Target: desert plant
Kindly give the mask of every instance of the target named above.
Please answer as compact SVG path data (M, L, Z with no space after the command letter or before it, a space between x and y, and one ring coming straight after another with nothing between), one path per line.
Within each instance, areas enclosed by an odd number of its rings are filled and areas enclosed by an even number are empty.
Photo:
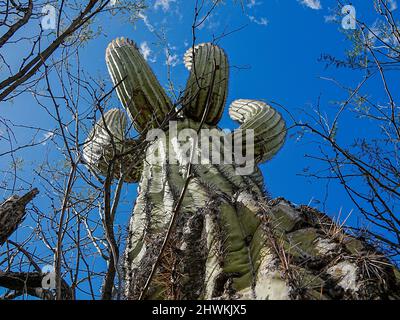
M184 60L190 74L184 94L175 105L169 98L133 42L123 38L113 40L106 50L107 66L122 105L140 136L136 141L126 136L127 122L124 112L114 109L104 113L89 136L84 149L84 157L89 168L109 178L124 179L128 182L139 182L139 192L130 222L124 262L126 297L130 299L203 299L207 298L230 299L278 299L389 298L399 293L395 271L389 262L367 243L345 233L341 237L325 232L333 222L327 216L307 207L296 208L283 199L271 200L264 189L263 178L257 165L270 159L277 153L285 141L286 131L285 122L278 112L262 101L241 99L233 102L229 109L230 117L240 123L239 131L230 134L217 127L226 101L228 86L228 60L223 50L211 43L194 46L186 54ZM190 129L198 135L201 129L209 129L222 140L221 146L230 152L215 151L221 155L222 163L204 162L197 163L194 159L211 150L200 144L205 140L194 137L189 142L180 140L169 131L174 122L179 131ZM255 165L254 171L248 175L238 174L239 165L234 150L244 143L231 138L240 131L247 137L254 132L254 140L245 146ZM151 141L145 141L152 128L162 133ZM229 163L229 152L234 153L234 163ZM363 272L372 264L374 272ZM233 149L226 141L233 141Z

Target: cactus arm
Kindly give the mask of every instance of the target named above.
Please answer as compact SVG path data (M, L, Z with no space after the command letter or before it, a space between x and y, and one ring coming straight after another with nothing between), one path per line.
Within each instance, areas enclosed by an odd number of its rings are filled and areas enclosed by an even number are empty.
M207 114L205 120L205 124L216 125L221 118L226 100L228 88L228 84L229 68L227 56L223 50L217 46L210 43L204 43L188 50L184 57L185 66L191 71L186 87L182 103L184 115L196 121L200 121L207 107L206 104L207 98L211 93L211 104L208 108Z
M110 43L106 51L106 61L109 72L116 89L119 99L133 122L135 129L139 132L143 132L144 130L158 127L164 122L167 116L172 109L172 104L169 98L159 83L153 72L136 46L130 39L118 38Z
M138 142L132 139L125 139L125 133L127 120L124 112L117 109L112 109L105 113L102 118L98 121L86 140L83 149L83 158L87 166L91 169L105 176L111 163L112 159L115 159L114 166L114 173L116 179L123 173L125 182L138 182L140 175L140 163L134 155L127 151L138 149Z
M269 160L280 150L285 141L286 133L286 127L285 122L279 113L274 109L265 103L260 101L244 99L234 100L230 106L229 111L230 117L241 124L240 129L244 130L249 129L254 129L254 147L255 159L258 164Z
M394 285L392 272L381 271L376 279L357 264L360 258L367 258L376 251L360 247L358 240L347 235L323 215L310 208L297 208L281 199L271 201L263 189L263 179L259 169L249 176L237 176L235 163L193 163L191 179L186 179L188 167L183 161L185 153L184 143L166 131L166 139L160 137L147 145L141 154L147 158L142 164L138 194L133 214L130 221L124 265L125 277L125 291L127 299L264 299L322 299L387 297L388 288ZM107 64L122 103L140 133L166 120L171 104L134 44L130 40L116 39L107 49ZM178 118L178 129L189 129L197 130L201 127L222 131L216 125L222 114L227 92L228 62L223 50L211 44L204 44L188 51L184 59L185 64L191 71L186 90L180 103L183 108ZM277 153L285 141L286 133L285 122L278 112L263 102L252 100L236 100L231 104L229 112L232 119L240 122L240 130L252 129L255 133L254 148L257 163L269 160ZM103 175L111 160L118 159L119 168L125 169L136 156L126 152L117 157L130 141L124 135L126 120L120 112L114 110L106 114L95 127L84 150L84 158ZM138 180L138 171L129 171ZM225 137L226 133L216 132Z

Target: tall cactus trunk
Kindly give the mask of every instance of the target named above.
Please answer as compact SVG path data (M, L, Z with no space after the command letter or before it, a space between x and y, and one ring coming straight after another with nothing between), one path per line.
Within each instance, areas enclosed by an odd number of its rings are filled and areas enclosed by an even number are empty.
M261 249L258 243L263 240L257 238L254 242L251 238L258 237L260 221L253 212L239 201L249 202L253 199L260 199L263 195L261 182L263 177L258 173L251 176L240 176L235 174L235 167L231 165L217 165L193 164L193 177L186 186L186 181L188 166L181 162L184 157L182 145L173 142L171 137L167 135L167 139L156 140L148 149L139 188L139 193L129 228L129 236L126 253L127 294L129 298L138 298L143 292L145 285L151 274L152 268L159 258L159 264L147 292L146 297L153 298L185 298L194 299L214 296L220 289L221 277L235 275L231 277L235 286L242 289L250 285L255 271L256 257ZM173 227L171 236L161 257L159 255L173 214L177 215L176 223ZM197 131L199 122L183 120L178 123L178 128L191 128ZM154 155L160 156L161 151L163 161L152 161ZM183 197L181 191L186 188ZM175 206L181 200L180 207Z
M221 162L192 162L188 165L187 142L178 139L170 133L171 121L177 121L177 129L199 133L201 128L212 129L215 136L226 137L225 133L216 126L222 115L227 96L229 67L227 57L222 49L209 43L191 48L184 57L185 66L191 71L182 100L172 104L148 65L132 41L121 38L110 43L106 52L107 66L121 102L137 131L143 135L156 128L160 134L151 144L126 137L127 122L123 112L114 109L105 113L92 130L83 151L87 166L97 173L123 179L127 182L139 182L139 193L130 223L124 262L126 281L126 298L131 299L354 299L399 298L398 272L382 255L364 241L347 234L327 216L307 207L294 208L287 200L270 200L263 188L263 178L257 165L271 159L283 145L286 135L285 122L277 111L262 101L242 99L233 101L229 110L230 117L240 124L239 131L254 139L247 146L254 161L255 171L247 175L238 174L239 163L236 157L232 165L219 148ZM202 146L191 153L191 159L206 158L215 154ZM242 142L235 142L234 147L242 146Z
M193 178L189 181L179 211L173 211L185 186L186 166L178 161L182 158L180 146L175 144L172 153L168 148L170 142L159 139L148 148L139 189L139 194L129 226L129 234L124 265L126 274L126 295L128 299L253 299L370 299L396 297L400 292L394 269L384 257L363 241L348 235L328 217L308 207L296 208L283 199L270 200L263 190L261 174L257 172L250 176L237 176L233 165L193 165ZM164 251L162 245L166 237L170 221L176 212L177 218ZM184 120L177 127L198 128L198 122ZM160 156L159 152L164 152L165 162L151 163L154 155Z

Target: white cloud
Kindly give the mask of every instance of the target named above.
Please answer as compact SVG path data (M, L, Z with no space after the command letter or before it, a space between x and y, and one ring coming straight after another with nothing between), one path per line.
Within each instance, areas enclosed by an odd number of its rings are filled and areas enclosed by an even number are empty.
M148 60L151 54L151 49L149 47L147 42L145 41L140 44L140 50L145 60Z
M45 132L43 135L43 140L41 144L44 145L46 145L48 141L48 140L52 139L55 135L55 132Z
M263 17L262 17L258 19L256 17L249 15L248 17L250 21L255 23L259 25L266 26L267 26L269 22L268 22L267 18Z
M156 0L155 5L154 3L154 8L157 9L160 7L161 7L164 12L168 11L170 8L171 3L176 2L176 0Z
M333 22L337 21L337 15L333 14L332 15L324 16L325 21L326 23Z
M220 23L219 18L214 16L215 15L208 15L207 17L205 16L199 19L198 21L202 21L202 22L198 27L199 30L201 30L204 28L208 29L209 30L213 30L217 29L220 25Z
M322 7L320 0L297 0L300 2L304 5L310 8L315 10L319 10L323 8Z
M255 0L249 0L246 6L249 8L251 8L261 4L263 3L261 1L259 2Z
M154 32L155 28L153 26L149 21L147 16L142 13L139 13L138 16L141 20L142 19L145 25L148 29L150 32Z
M388 0L389 6L390 4L389 10L392 11L396 10L398 8L397 1L395 0Z
M395 47L399 45L399 42L395 35L391 34L389 35L385 35L380 24L376 21L372 27L371 26L368 34L367 41L368 41L370 46L371 46L375 49L388 50L390 55L390 53L389 47Z
M171 53L171 51L167 49L165 49L166 60L165 63L167 66L174 67L179 63L178 55L176 54Z
M140 44L140 50L145 60L147 61L154 62L152 63L156 62L156 58L154 57L152 57L152 51L149 46L146 40Z

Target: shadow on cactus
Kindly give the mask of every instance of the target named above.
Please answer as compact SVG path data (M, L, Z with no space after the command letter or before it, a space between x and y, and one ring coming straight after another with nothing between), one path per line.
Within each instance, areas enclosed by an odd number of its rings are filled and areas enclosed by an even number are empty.
M264 190L262 174L256 165L272 158L283 145L286 135L285 122L278 112L262 101L241 99L233 102L229 108L230 117L240 123L238 131L254 133L254 138L245 149L250 149L256 166L250 175L238 175L236 163L206 161L198 163L183 161L187 155L186 144L170 134L170 122L175 121L178 130L191 129L198 133L204 128L225 137L230 134L217 127L225 106L228 87L229 68L227 56L222 49L211 43L202 44L188 50L184 58L185 65L191 72L182 98L174 104L167 95L133 41L121 38L111 42L106 51L107 66L120 101L135 129L143 137L153 130L161 129L166 139L147 140L142 138L135 140L127 137L127 120L124 112L117 109L107 111L97 123L88 138L84 150L84 157L89 168L100 175L111 175L129 182L139 182L139 192L130 222L124 261L125 293L128 299L344 299L388 298L399 293L395 271L385 258L367 243L347 234L342 230L329 232L336 224L325 215L305 206L296 208L284 199L270 200ZM191 150L190 159L204 151L204 147Z

